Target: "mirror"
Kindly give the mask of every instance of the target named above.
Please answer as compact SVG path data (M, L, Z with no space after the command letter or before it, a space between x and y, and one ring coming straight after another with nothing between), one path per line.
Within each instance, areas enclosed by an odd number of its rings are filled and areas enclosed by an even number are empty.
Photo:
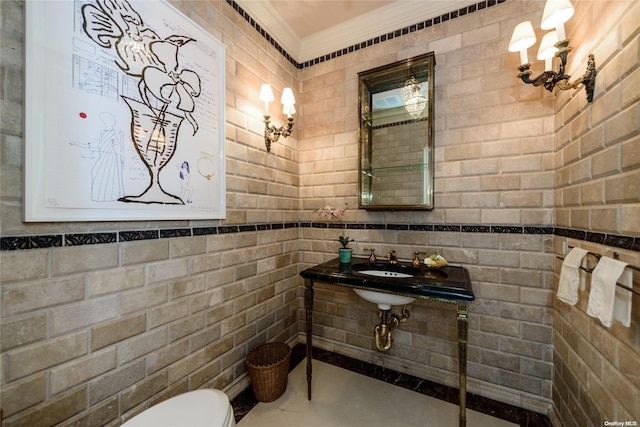
M433 131L434 53L425 54L374 69L359 73L359 115L360 119L359 142L360 173L359 178L359 207L365 209L408 210L433 209Z

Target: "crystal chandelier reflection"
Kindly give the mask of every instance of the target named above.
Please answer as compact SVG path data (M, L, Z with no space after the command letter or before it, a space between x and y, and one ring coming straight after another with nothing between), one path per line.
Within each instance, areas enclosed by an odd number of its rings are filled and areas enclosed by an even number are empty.
M413 118L418 118L422 113L426 107L427 103L427 98L423 93L421 87L416 80L415 76L411 76L405 83L405 85L401 88L401 92L404 103L406 109Z

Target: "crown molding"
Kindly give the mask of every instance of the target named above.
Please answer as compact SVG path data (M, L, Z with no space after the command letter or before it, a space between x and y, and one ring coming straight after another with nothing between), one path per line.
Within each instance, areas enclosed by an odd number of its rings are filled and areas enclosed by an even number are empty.
M418 0L398 1L392 4L375 9L370 12L304 38L300 39L287 23L267 1L236 0L237 4L243 9L286 51L299 63L302 63L362 42L442 15L477 3L479 0Z

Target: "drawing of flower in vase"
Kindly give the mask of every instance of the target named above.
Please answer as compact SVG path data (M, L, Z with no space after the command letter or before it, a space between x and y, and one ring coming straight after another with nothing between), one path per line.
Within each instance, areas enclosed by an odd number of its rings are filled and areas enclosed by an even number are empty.
M144 163L149 175L149 184L140 194L126 195L117 200L121 202L155 204L186 204L179 196L171 194L162 188L160 173L176 152L181 124L186 119L193 129L193 135L198 131L198 125L192 114L195 109L194 97L200 96L201 84L199 75L193 71L181 68L179 64L179 49L186 44L195 40L189 37L173 34L163 39L152 29L146 26L140 16L126 0L96 0L95 4L85 4L82 9L84 21L83 28L87 36L101 47L111 50L117 54L116 65L127 75L139 78L138 86L139 100L124 95L120 96L131 111L131 141L140 159Z
M129 202L175 204L185 204L178 196L172 195L163 190L160 183L159 174L175 153L178 131L184 118L168 112L150 108L146 104L126 97L122 97L132 112L131 133L136 151L146 166L150 176L149 186L139 195L122 197L118 201Z

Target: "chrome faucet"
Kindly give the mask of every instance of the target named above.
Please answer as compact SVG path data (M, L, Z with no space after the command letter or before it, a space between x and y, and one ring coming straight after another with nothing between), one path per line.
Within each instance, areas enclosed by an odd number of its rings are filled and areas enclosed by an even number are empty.
M398 260L395 249L386 254L386 256L388 260L391 264L397 264L398 262Z

